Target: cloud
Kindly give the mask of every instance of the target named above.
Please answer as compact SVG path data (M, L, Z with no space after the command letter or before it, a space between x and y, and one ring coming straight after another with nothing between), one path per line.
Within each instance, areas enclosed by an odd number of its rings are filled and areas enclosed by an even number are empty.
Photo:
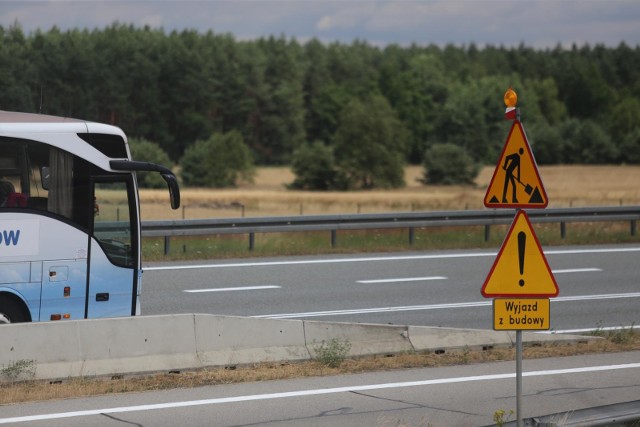
M332 10L330 15L325 15L318 21L317 28L325 31L337 29L343 30L348 29L358 30L370 16L376 12L377 6L376 2L352 1L341 2L341 7Z
M623 41L632 46L640 45L640 1L630 0L351 0L205 0L193 1L157 0L13 1L1 0L0 5L0 25L7 27L18 21L25 31L47 30L54 26L64 30L74 28L103 28L117 22L141 27L146 25L167 31L191 29L203 32L230 33L241 39L283 35L301 40L315 37L325 41L338 41L349 43L355 39L366 40L373 44L439 44L516 45L520 43L539 48L588 43L615 46Z
M319 30L327 30L331 29L334 25L333 20L331 16L324 16L317 22L316 27Z

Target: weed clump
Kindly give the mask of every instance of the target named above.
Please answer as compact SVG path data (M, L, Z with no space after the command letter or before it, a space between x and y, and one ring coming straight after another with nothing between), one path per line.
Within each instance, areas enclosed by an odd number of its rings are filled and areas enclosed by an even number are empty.
M601 328L598 328L590 334L601 337L605 338L613 343L622 345L632 343L635 337L636 333L634 328L634 324L633 324L627 328L623 328L611 330L605 330Z
M35 377L36 365L34 360L22 359L15 361L11 361L7 366L3 365L0 369L0 382L5 381L10 383L14 383L20 381L27 381L31 380Z
M316 355L315 358L321 364L331 368L338 368L346 358L347 355L351 348L351 343L346 340L342 341L336 338L333 338L327 342L323 340L320 344L315 346L314 349Z

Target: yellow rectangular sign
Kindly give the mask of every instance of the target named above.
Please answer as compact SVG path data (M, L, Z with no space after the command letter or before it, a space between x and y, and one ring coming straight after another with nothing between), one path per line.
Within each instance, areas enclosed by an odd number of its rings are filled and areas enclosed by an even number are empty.
M550 299L526 299L498 298L493 300L494 318L494 330L546 330L550 329Z

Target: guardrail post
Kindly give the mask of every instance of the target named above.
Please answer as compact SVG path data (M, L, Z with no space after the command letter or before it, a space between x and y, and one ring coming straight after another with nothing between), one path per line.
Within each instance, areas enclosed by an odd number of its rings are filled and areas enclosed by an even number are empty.
M164 254L165 256L169 254L170 250L170 236L164 236Z
M484 241L487 242L490 240L490 225L488 224L487 223L484 227Z
M631 236L635 236L636 234L636 220L631 220L630 225L630 232Z
M249 234L249 251L253 251L255 247L255 233L251 232Z
M333 229L335 230L331 230L331 247L334 248L336 247L337 241L337 230Z
M560 222L561 238L564 239L565 239L566 235L566 223L564 222Z
M415 240L415 229L412 227L410 227L409 230L409 245L413 245Z

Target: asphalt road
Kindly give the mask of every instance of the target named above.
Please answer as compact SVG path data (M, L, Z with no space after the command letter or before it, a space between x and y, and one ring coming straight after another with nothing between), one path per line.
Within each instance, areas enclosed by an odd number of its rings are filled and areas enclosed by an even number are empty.
M515 410L515 362L494 363L252 383L94 397L13 405L0 407L0 425L51 426L115 426L119 425L156 426L186 425L191 426L475 426L492 424L494 412ZM144 314L205 313L282 318L404 324L492 329L492 301L482 297L480 291L495 259L496 251L464 251L429 252L234 260L149 265L144 275L143 306ZM561 292L551 303L551 325L554 330L580 330L638 324L640 294L638 269L639 245L545 248L546 257ZM524 418L636 400L640 393L640 351L524 361L523 414Z
M492 300L482 297L481 288L496 258L497 250L454 250L446 251L352 255L248 259L147 265L143 278L142 314L202 313L277 318L489 329L493 327ZM560 290L559 296L552 299L550 321L552 330L562 331L625 326L640 324L640 277L639 273L640 247L635 244L585 247L544 247L544 253Z
M331 377L322 377L216 386L143 393L134 393L0 407L0 425L66 427L91 425L97 427L128 426L307 426L393 427L444 426L480 426L492 424L495 411L506 410L505 419L513 420L516 415L507 416L515 407L515 370L513 361L483 364L393 371ZM523 418L573 411L596 406L637 400L640 395L640 352L623 353L524 361L522 408Z

